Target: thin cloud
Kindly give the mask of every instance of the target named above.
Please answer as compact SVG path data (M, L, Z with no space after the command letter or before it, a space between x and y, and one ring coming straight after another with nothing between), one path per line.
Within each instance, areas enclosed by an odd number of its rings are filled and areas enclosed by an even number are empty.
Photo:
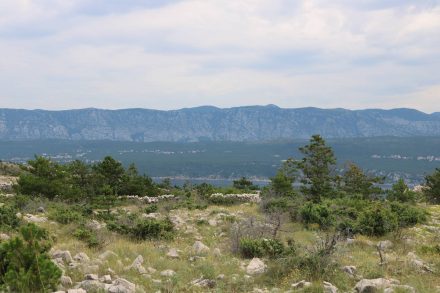
M4 0L0 5L0 83L0 107L40 108L57 109L91 107L117 108L138 107L169 109L209 104L224 107L252 104L276 104L286 107L300 107L304 106L357 108L410 106L427 112L440 111L440 103L434 103L440 84L440 1L329 1L312 0L294 1L284 0L206 1L198 0L176 1L124 1Z

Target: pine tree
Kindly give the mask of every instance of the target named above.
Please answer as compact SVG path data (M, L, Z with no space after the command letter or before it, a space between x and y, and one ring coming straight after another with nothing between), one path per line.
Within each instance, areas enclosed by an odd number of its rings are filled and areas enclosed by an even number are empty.
M303 185L301 188L302 192L311 198L314 202L319 202L322 197L331 197L334 193L334 177L332 174L334 165L336 164L336 159L332 150L331 147L327 146L324 139L319 135L313 135L309 144L299 149L302 154L304 154L304 158L297 164L302 171L303 175L301 182Z

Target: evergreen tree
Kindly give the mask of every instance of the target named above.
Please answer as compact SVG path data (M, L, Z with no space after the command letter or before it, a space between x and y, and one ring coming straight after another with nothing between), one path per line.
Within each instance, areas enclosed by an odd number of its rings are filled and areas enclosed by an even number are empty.
M52 292L56 290L62 273L60 269L52 262L48 254L50 247L47 231L33 224L28 224L20 228L20 237L15 237L8 241L0 244L0 292Z
M438 204L440 203L440 168L437 168L434 172L434 173L425 177L426 183L426 187L424 190L425 195L427 198L427 200L433 203Z
M300 148L300 152L304 154L304 158L297 163L303 174L301 181L303 185L301 189L303 193L310 197L313 201L318 202L320 201L322 197L331 197L334 193L334 178L332 175L332 169L336 163L336 159L332 150L331 147L327 146L324 139L319 135L313 135L308 145Z
M410 202L414 202L416 197L416 193L409 189L409 188L405 183L403 179L399 179L396 183L394 183L391 189L387 193L387 199L391 201Z
M383 180L378 177L373 177L366 175L362 169L353 163L348 163L346 170L341 179L342 183L341 189L350 195L361 195L365 199L370 199L373 195L382 193L382 191L380 187L375 186L375 183L379 183Z
M298 175L298 162L291 158L290 158L284 162L282 166L277 172L275 176L270 179L271 183L270 187L274 192L276 196L280 196L293 195L294 193L293 185Z
M106 156L100 163L96 164L93 168L98 177L102 184L101 187L101 192L105 194L118 194L119 188L122 181L123 176L125 172L124 168L121 163L116 160L110 156Z
M23 172L20 176L17 183L17 192L30 195L43 195L51 199L58 195L62 194L66 191L65 172L61 165L41 156L36 156L35 159L28 162L29 165L28 172Z
M241 177L240 179L236 180L233 181L233 187L242 190L247 190L252 189L253 185L252 181L249 180L245 177Z

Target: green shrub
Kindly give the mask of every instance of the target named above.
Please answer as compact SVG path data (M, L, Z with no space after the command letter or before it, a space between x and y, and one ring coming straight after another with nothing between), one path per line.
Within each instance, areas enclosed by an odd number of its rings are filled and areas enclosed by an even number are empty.
M57 207L49 213L49 219L50 219L62 224L69 224L75 222L79 222L83 217L82 213L79 212L75 210L72 210L72 208L62 207Z
M421 208L407 204L396 202L390 204L391 211L397 216L399 227L408 227L413 226L417 224L425 222L427 219L427 215L425 211Z
M136 239L141 240L151 239L166 238L171 238L173 230L173 225L169 219L163 220L148 219L137 222L135 226L130 228L129 231L130 236Z
M398 219L395 213L394 213L384 205L375 205L377 206L368 209L361 213L357 225L357 229L361 234L373 236L382 236L397 229L398 227Z
M144 210L145 213L148 214L157 212L158 208L159 207L155 204L150 204L152 205L148 205Z
M410 190L408 186L405 183L403 179L400 179L399 181L394 184L393 185L391 189L387 191L387 199L391 201L406 202L414 202L416 198L416 194L414 191Z
M306 224L318 224L322 228L327 228L331 227L334 223L334 219L329 208L323 204L317 204L310 202L308 202L301 208L300 213L302 221Z
M285 250L284 246L279 240L273 239L269 239L263 238L263 239L241 238L239 245L239 251L241 255L245 258L249 258L260 257L266 256L271 258L275 258L283 254Z
M137 240L158 239L169 239L173 237L174 228L172 222L168 218L163 220L151 219L132 219L126 218L125 221L121 221L121 219L107 223L107 228L112 231L119 232L117 233L128 235L128 236Z
M288 210L289 206L289 201L286 197L283 197L279 198L271 198L263 201L261 205L262 210L267 213L276 212L284 212Z
M103 246L103 242L99 240L98 235L97 237L96 231L94 231L90 229L82 228L78 228L73 234L76 238L80 240L85 242L89 248L102 248Z
M50 244L47 231L33 224L27 224L26 226L22 226L20 230L20 237L16 237L6 242L0 244L0 291L13 292L49 292L56 291L57 286L62 273L60 269L53 263L48 255Z
M6 206L2 206L1 208L0 206L0 230L13 230L17 228L19 226L20 222L19 218L16 217L17 210L14 208Z

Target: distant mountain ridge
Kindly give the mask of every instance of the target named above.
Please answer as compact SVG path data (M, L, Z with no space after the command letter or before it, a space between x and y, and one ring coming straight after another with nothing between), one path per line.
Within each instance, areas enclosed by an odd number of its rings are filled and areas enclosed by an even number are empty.
M25 140L48 139L88 140L139 141L145 142L162 141L180 142L197 141L276 141L308 138L313 134L320 134L327 138L360 137L393 136L405 137L412 136L440 136L440 113L427 114L416 110L406 108L387 110L376 109L358 110L307 108L286 109L271 105L265 106L247 106L222 109L210 106L165 111L145 109L104 110L91 108L76 110L51 111L41 110L0 109L0 140Z

